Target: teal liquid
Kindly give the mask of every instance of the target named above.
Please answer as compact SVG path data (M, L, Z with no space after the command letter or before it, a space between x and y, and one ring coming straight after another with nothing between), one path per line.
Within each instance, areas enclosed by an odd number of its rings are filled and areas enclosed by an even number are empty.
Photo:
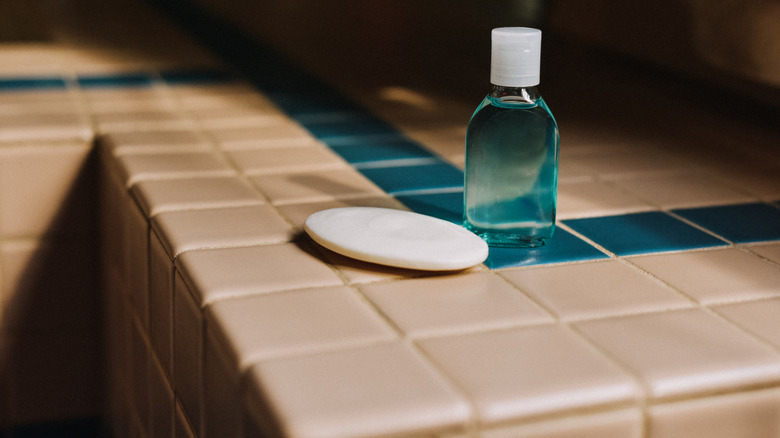
M526 94L523 98L509 96L500 98L490 95L485 98L470 120L466 138L464 212L464 226L481 237L491 246L514 247L535 247L545 245L552 235L555 227L559 136L557 125L548 107L540 97L531 98Z

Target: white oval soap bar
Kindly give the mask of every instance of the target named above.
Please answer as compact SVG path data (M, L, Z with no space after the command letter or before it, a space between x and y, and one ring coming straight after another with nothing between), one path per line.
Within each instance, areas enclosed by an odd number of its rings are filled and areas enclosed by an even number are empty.
M363 207L346 207L320 211L308 217L304 226L306 231L316 242L335 252L357 259L390 266L422 270L460 270L482 263L488 256L488 246L482 239L459 225L437 218L407 211L385 208Z

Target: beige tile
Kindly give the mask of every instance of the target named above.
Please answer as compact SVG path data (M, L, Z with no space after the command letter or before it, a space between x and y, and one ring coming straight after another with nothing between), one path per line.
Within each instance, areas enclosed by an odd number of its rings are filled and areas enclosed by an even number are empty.
M68 91L56 90L33 90L31 91L3 92L0 96L0 115L45 113L74 113L79 111L79 103L74 94Z
M290 120L278 120L268 126L210 129L209 133L224 150L236 150L266 148L312 146L320 144L311 134L294 121Z
M257 192L241 179L233 177L206 177L202 178L191 178L172 180L154 180L142 181L132 187L132 194L142 208L147 217L152 217L162 212L182 210L245 206L263 204L263 200Z
M219 85L194 87L190 88L182 87L173 88L178 97L183 109L195 111L206 109L223 109L236 108L247 110L281 113L278 107L266 97L258 93L249 84L232 84L228 85Z
M92 138L93 133L86 117L78 112L69 113L55 112L48 113L0 114L0 141L7 142L23 142L41 140L51 141L74 140L88 140Z
M193 293L177 272L174 285L174 315L173 388L187 418L192 426L196 436L201 436L201 424L203 408L204 323L201 308L193 298Z
M724 316L738 325L757 335L780 350L780 298L771 298L771 299L751 301L717 306L711 307L714 311Z
M780 243L773 243L775 244L757 245L752 245L748 247L749 250L766 258L774 262L775 263L780 264Z
M558 186L558 216L562 219L610 215L652 210L653 206L643 201L638 197L622 191L611 184L599 181L577 181L571 182L561 181Z
M655 206L667 209L690 207L695 207L757 201L757 198L730 187L708 174L697 172L680 173L630 178L617 181L616 184Z
M463 429L471 414L469 405L441 376L410 347L403 343L390 343L376 346L263 362L251 369L249 404L262 407L262 402L252 401L262 395L278 420L279 430L264 430L269 435L283 430L286 435L298 437L377 436L394 434L415 436Z
M215 209L190 210L163 212L154 217L153 226L159 233L169 255L174 258L185 251L197 249L208 249L290 242L294 235L294 229L269 204L243 207L230 207Z
M170 378L173 374L173 307L174 267L173 262L160 241L156 232L151 232L149 247L149 315L150 319L149 332L150 342L157 356L166 375Z
M206 334L206 343L204 351L204 437L243 437L242 396L244 392L242 384L242 374L236 362L229 355L224 353L225 346L222 340L215 341L212 330L208 330Z
M745 438L777 436L780 425L780 390L775 388L763 390L744 392L719 396L713 396L680 402L649 406L648 438L674 438L678 437L695 438Z
M319 202L383 195L384 192L354 169L336 169L270 175L257 175L249 178L275 205L280 205L292 203Z
M175 129L192 129L196 128L195 122L191 119L186 117L175 111L157 110L136 110L129 111L93 114L93 120L99 132L103 133L116 132L126 132L140 130L151 130L160 129L164 130Z
M569 156L563 155L559 160L559 170L558 177L559 183L573 183L578 181L582 182L586 181L593 180L596 176L587 166L580 164L575 156Z
M660 170L666 171L677 170L688 170L695 168L695 164L687 160L683 160L678 156L662 150L651 145L634 145L628 147L623 146L611 148L607 151L578 156L578 162L596 174L605 179L622 178L633 175L654 173Z
M700 302L704 304L765 298L780 295L780 266L767 262L759 257L735 248L632 257L628 260Z
M632 313L639 313L687 307L692 305L691 301L668 287L628 265L615 260L593 262L527 269L505 270L499 274L536 299L563 320L572 320L596 318Z
M577 323L576 327L611 356L622 363L642 379L652 399L669 399L730 390L776 382L780 379L780 355L730 324L705 311L694 309L660 313L647 314Z
M92 115L105 114L109 118L113 120L116 114L123 113L154 112L160 112L173 113L178 111L178 106L176 101L166 96L158 96L156 95L152 97L143 95L139 96L128 93L128 98L116 100L111 100L104 98L90 99L86 105ZM109 89L103 91L110 93Z
M212 146L205 136L196 131L179 129L178 130L141 131L119 132L101 137L100 142L106 145L113 155L117 156L135 153L162 153L211 150Z
M187 113L201 124L205 129L218 129L222 127L252 127L272 125L288 119L280 110L272 106L246 106L236 105L213 108L190 108Z
M149 223L135 203L127 202L124 212L125 235L122 248L126 255L124 259L126 264L125 270L128 274L126 281L131 303L144 329L148 331L150 319L149 312L149 248L150 230Z
M237 171L224 159L215 153L207 152L182 152L174 153L127 154L116 157L118 165L125 178L128 187L145 180L157 180L181 178L208 177L227 177L236 175Z
M560 415L571 410L633 404L640 395L639 389L633 380L605 357L567 330L557 325L540 326L500 330L467 335L428 339L418 341L423 350L450 375L476 406L478 418L483 427L545 415Z
M0 237L28 237L41 236L46 233L65 230L54 230L50 228L66 219L63 215L68 203L81 202L70 198L72 192L84 196L80 191L79 181L85 171L84 167L88 157L90 146L87 142L76 141L59 144L46 144L10 146L0 147ZM68 214L87 213L76 211L72 213L69 209ZM84 216L79 222L87 221Z
M202 307L224 298L261 293L304 288L343 285L341 279L325 264L294 243L283 244L193 251L186 252L177 258L176 265L192 287L192 291Z
M412 337L429 336L455 331L484 330L516 325L535 324L554 321L552 317L500 277L490 272L479 272L460 275L453 275L401 281L393 281L360 285L360 290L407 335Z
M258 361L285 356L308 354L313 352L373 344L394 339L396 334L354 291L344 285L340 287L319 288L260 295L218 301L208 308L209 327L215 331L218 342L226 344L236 359L236 365L243 369Z
M489 430L480 431L480 437L485 438L639 438L643 436L643 421L641 409L636 408L586 414L560 418L555 418L532 423Z
M305 221L310 215L316 212L332 208L360 206L402 209L408 209L394 198L389 196L371 196L373 197L356 198L352 198L328 201L289 204L279 205L277 208L282 214L298 228L302 229Z
M349 167L346 163L333 152L320 145L307 146L248 149L228 151L227 154L240 170L248 174L259 174L337 169Z

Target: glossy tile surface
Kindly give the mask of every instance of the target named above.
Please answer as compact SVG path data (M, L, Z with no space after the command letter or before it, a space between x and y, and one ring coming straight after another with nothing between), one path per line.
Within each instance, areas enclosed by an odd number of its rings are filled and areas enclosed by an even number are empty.
M694 309L623 317L576 323L575 328L642 379L649 392L648 396L654 399L665 399L704 394L715 391L733 391L740 387L773 384L780 380L780 364L777 352L746 334L742 330L703 310Z
M266 402L273 406L280 430L271 430L266 433L281 433L291 436L366 436L396 433L412 435L437 430L462 430L470 419L471 409L466 400L407 344L393 342L375 346L262 362L252 369L250 374L254 388L264 391ZM300 387L301 391L289 390Z
M639 395L639 390L629 375L567 330L557 325L544 325L537 327L506 329L454 337L434 338L418 341L423 350L453 378L475 405L479 421L486 425L518 420L541 415L580 408L632 403Z
M624 215L565 220L565 224L619 256L626 256L647 253L687 250L727 245L724 241L717 238L674 218L662 212L649 212Z
M448 276L411 280L364 284L358 288L409 337L423 337L454 332L484 330L520 325L529 325L552 321L551 317L525 296L498 276L488 272L480 272L457 276Z

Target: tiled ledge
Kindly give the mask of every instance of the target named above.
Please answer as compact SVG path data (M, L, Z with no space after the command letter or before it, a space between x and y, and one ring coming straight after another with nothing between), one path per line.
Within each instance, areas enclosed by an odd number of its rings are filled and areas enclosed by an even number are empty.
M560 229L551 246L539 251L492 250L488 264L465 272L436 275L381 267L350 260L318 247L301 233L301 223L312 212L339 205L368 205L407 208L459 221L459 138L433 134L432 125L387 124L329 89L315 87L297 95L274 72L251 83L206 71L148 67L31 78L6 80L3 102L13 104L21 86L45 93L57 88L77 105L79 117L66 120L47 116L35 125L45 135L85 138L98 133L102 235L101 266L106 312L109 420L117 436L303 436L582 437L773 436L780 402L780 247L777 175L723 167L716 158L701 162L658 145L641 143L643 154L625 152L638 139L572 131L563 147ZM61 103L22 99L24 108L49 115ZM23 145L30 129L10 133Z
M130 336L132 351L117 351L116 388L131 388L150 404L133 403L132 423L147 433L163 424L175 405L177 418L196 436L370 436L386 434L452 436L532 436L671 437L692 429L706 437L733 430L762 432L774 426L773 413L758 421L749 413L764 409L774 412L780 401L780 343L776 318L780 279L777 208L730 186L700 188L705 194L686 204L693 181L676 193L657 190L640 195L645 185L632 186L634 180L657 174L651 169L632 172L591 196L595 203L613 202L606 217L603 204L581 204L581 212L566 218L553 246L540 251L492 251L490 265L444 276L386 268L349 260L316 246L300 232L308 213L338 205L406 206L453 220L457 192L448 189L392 195L374 170L413 171L419 161L399 162L385 154L412 150L416 161L426 153L424 146L407 140L379 141L374 154L362 131L349 141L340 135L336 147L317 135L347 126L337 120L326 130L309 130L281 111L267 97L236 82L170 88L178 100L200 102L200 119L182 111L197 127L108 133L99 140L105 178L106 270L116 336ZM360 163L352 163L340 146L362 143ZM697 203L710 195L717 201L753 201L703 207ZM589 197L562 197L562 210ZM406 174L403 184L429 184L428 176L420 181ZM439 160L432 166L448 166L455 173L458 167ZM755 225L730 226L747 217Z

